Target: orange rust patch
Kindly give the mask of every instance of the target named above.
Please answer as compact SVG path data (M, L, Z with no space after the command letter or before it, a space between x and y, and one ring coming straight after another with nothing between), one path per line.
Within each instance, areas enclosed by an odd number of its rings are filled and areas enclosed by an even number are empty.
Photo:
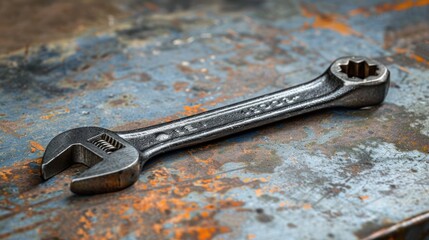
M229 183L224 181L225 180L220 179L218 180L213 178L211 179L206 179L198 180L193 183L194 186L201 187L206 191L209 192L224 192L229 189L230 189Z
M220 165L216 160L211 157L205 158L201 158L193 155L191 151L188 151L189 155L198 163L202 164L206 169L206 173L209 175L214 175L219 167L220 167Z
M263 190L261 189L256 189L255 192L256 196L258 197L262 195L263 194Z
M409 55L411 56L410 57L416 61L424 64L429 65L429 61L422 57L414 53L413 53Z
M45 148L39 143L35 141L30 140L30 144L31 152L33 153L37 150L41 151L45 151Z
M245 184L246 183L254 181L259 181L263 183L268 182L267 178L263 177L259 177L261 178L245 178L242 180Z
M254 234L248 234L247 237L248 240L251 240L256 238L256 235Z
M224 96L220 96L218 97L213 100L206 103L205 105L214 106L225 101L227 98Z
M429 5L429 0L403 0L405 1L394 3L383 3L375 6L373 12L372 9L364 8L359 8L351 10L348 12L348 16L355 16L360 15L366 17L370 16L372 14L382 14L386 12L397 11L402 11L415 7L419 7L427 5Z
M268 179L263 177L258 178L258 180L262 182L264 183L269 181L268 180Z
M203 211L202 213L201 211L201 216L205 218L209 217L210 213L205 211Z
M19 128L18 123L13 121L3 120L1 120L0 123L0 130L8 134L12 135L16 137L21 137L21 135L16 132Z
M363 196L359 196L359 199L363 201L364 201L369 199L369 196L365 195Z
M222 208L241 207L245 204L241 201L238 201L230 199L228 200L220 200L219 203L219 207Z
M312 209L312 205L310 203L306 203L304 204L303 205L303 209L308 210Z
M12 174L12 169L2 169L0 172L0 179L4 181L5 182L9 180L9 176L13 175Z
M156 169L152 172L152 180L149 181L151 185L156 185L161 181L165 181L170 175L170 174L167 168L163 167Z
M64 108L64 109L52 112L46 115L41 116L40 119L47 120L48 120L55 116L68 113L70 112L70 109L68 108Z
M189 116L202 112L206 111L206 109L202 107L201 108L201 104L196 104L198 105L190 106L183 106L184 110L183 114L187 116Z
M346 18L343 17L337 14L330 13L328 14L321 13L316 10L311 10L303 6L301 8L301 12L304 17L310 18L314 18L314 21L312 25L313 28L326 29L336 32L342 35L360 35L359 33L352 29L349 25L345 23Z
M162 209L165 209L164 204L166 204L166 202L160 200L157 195L153 194L150 194L146 196L140 199L141 200L134 201L132 205L133 209L134 209L142 213L143 213L151 209L159 207Z
M162 229L162 225L161 224L157 224L157 223L153 225L152 228L154 229L155 233L159 235L160 234L161 234Z
M414 56L415 60L419 62L426 63L427 61L422 57L416 54L414 54Z
M410 52L406 49L400 48L395 48L394 51L400 54L405 54L412 59L420 63L427 65L429 65L429 60L427 60L424 58L414 53Z
M305 31L311 28L312 27L308 22L303 22L305 23L301 26L300 30L302 31ZM282 40L282 44L288 44L292 41L290 40L286 40L283 42Z
M274 193L282 191L281 190L281 188L277 186L272 186L269 190L270 193Z
M197 227L191 227L176 229L174 230L176 239L182 239L187 238L191 236L195 236L197 240L203 240L212 239L215 235L215 233L225 233L230 232L230 228L223 226L218 227L212 226L200 227L195 226Z
M409 74L411 74L411 72L405 67L398 65L397 66L400 70Z
M89 233L92 227L92 223L90 219L91 218L91 214L87 214L91 211L86 211L79 219L79 225L81 226L78 230L78 235L80 235L81 239L91 239L91 237Z
M350 10L348 13L349 16L354 16L361 15L366 17L370 16L370 13L368 9L366 8L355 8L357 9Z
M40 118L44 120L48 120L52 118L52 117L56 115L52 113L50 114L41 116Z
M4 180L0 182L0 189L1 189L9 185L13 185L19 188L19 192L23 192L29 189L33 189L35 185L39 184L41 180L39 170L34 168L30 167L30 164L35 164L40 165L43 158L37 158L35 159L28 159L21 161L15 163L10 166L7 166L0 168L0 180Z
M404 1L397 3L386 3L376 6L375 9L377 13L381 13L393 11L402 11L406 10L410 8L423 6L428 5L429 5L429 0L404 0Z
M188 202L181 199L169 196L169 190L164 188L156 191L148 192L148 194L142 198L131 196L121 196L122 201L129 199L133 201L133 207L138 215L147 214L151 215L155 212L160 212L153 216L164 216L163 220L157 221L151 228L155 233L166 237L172 234L179 239L187 238L198 239L210 239L219 234L231 231L228 227L218 225L217 221L213 218L216 213L216 211L202 211L198 204L194 202ZM223 203L213 203L223 208L229 208L242 205L242 203L233 200ZM174 229L164 228L165 225L171 225L171 224L175 225ZM139 232L135 234L140 235L140 229ZM124 218L125 219L129 219L129 216ZM213 208L205 208L209 210ZM219 207L213 209L214 210Z
M178 188L174 188L173 191L174 194L179 197L183 197L189 194L190 192L191 194L191 188L187 187L176 187Z

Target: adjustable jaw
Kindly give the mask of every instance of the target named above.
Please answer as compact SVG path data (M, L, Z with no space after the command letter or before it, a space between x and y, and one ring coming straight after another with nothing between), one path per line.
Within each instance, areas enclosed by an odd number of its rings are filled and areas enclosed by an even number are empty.
M70 187L72 192L79 194L93 194L117 191L125 188L131 185L137 180L140 173L140 152L133 146L120 137L115 133L106 129L95 127L83 127L70 130L60 134L53 139L47 147L43 158L41 170L44 179L48 179L64 170L73 164L80 163L90 167L77 177L73 179Z

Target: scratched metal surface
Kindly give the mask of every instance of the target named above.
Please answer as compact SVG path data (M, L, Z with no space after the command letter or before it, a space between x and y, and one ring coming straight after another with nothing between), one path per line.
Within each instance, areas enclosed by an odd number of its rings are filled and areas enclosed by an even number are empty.
M110 1L28 1L3 1L0 5L0 146L0 238L61 238L152 239L173 238L196 239L316 239L321 238L348 239L387 234L412 239L428 229L425 212L429 210L428 186L429 136L429 1L417 0L344 2L338 0L326 2L264 1ZM331 110L305 115L222 140L160 156L149 163L135 185L121 192L89 197L73 196L69 190L69 181L83 168L75 167L45 182L41 181L39 167L44 148L52 137L69 128L92 125L121 130L147 126L200 112L301 83L317 76L336 58L345 55L363 55L382 61L391 71L392 84L385 105L367 110ZM404 231L390 233L385 229L409 218L413 221Z

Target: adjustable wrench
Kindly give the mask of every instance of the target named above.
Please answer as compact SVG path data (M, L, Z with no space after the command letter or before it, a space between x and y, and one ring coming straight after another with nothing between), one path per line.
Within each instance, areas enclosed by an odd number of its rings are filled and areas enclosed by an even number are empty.
M150 159L158 154L208 141L308 112L331 107L339 107L360 108L381 104L387 95L389 84L389 71L385 66L378 62L369 58L353 56L340 58L333 62L324 73L312 81L290 88L261 96L220 108L170 122L130 131L115 132L99 127L84 127L72 129L57 135L48 145L44 154L41 167L42 178L48 179L64 170L74 163L80 163L90 167L71 181L70 187L72 192L79 194L95 194L116 191L126 188L137 181L143 165Z

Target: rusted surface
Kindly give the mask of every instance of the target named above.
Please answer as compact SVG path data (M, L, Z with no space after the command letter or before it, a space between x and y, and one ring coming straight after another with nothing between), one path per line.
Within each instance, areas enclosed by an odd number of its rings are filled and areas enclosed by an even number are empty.
M426 29L429 17L429 2L424 0L382 1L361 1L353 5L339 1L320 2L270 1L85 1L14 1L0 2L0 42L2 55L0 64L0 238L20 239L25 238L119 238L246 239L321 238L345 239L371 237L393 237L409 239L427 234L428 222L427 178L429 154L429 40ZM121 192L90 197L76 197L69 192L68 183L82 168L77 166L46 182L41 181L39 167L44 147L54 135L69 128L86 125L95 125L118 130L132 129L179 118L300 83L323 71L332 60L343 55L362 55L375 58L388 66L392 73L392 85L385 104L368 110L336 110L313 113L208 144L161 156L149 163L134 186Z

